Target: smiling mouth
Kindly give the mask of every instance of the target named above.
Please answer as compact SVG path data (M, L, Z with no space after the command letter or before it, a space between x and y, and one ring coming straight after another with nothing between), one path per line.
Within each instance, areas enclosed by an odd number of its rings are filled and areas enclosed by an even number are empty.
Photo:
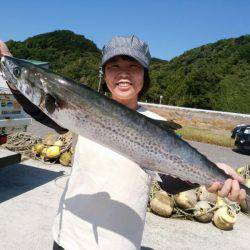
M121 82L116 84L118 85L116 86L123 87L127 87L133 85L131 83L127 82Z

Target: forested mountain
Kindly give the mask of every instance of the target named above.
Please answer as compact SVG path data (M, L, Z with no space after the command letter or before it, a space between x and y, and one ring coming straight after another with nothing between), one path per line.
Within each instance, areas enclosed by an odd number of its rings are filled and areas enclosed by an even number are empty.
M70 31L66 30L56 31L39 35L29 38L22 42L8 41L7 45L14 56L19 58L28 59L32 59L42 61L49 62L51 69L56 72L69 77L77 81L88 83L88 85L95 88L98 83L98 75L101 52L93 42L81 35L77 35Z
M163 97L163 103L180 106L245 113L250 113L250 34L236 38L221 40L215 43L205 45L188 51L180 56L168 61L153 58L150 73L152 85L150 91L141 99L149 101L158 103L161 94ZM14 56L19 58L40 60L49 62L52 69L57 72L81 82L86 83L93 88L97 88L98 82L98 69L101 57L101 52L94 43L81 35L77 35L70 31L64 30L42 34L29 38L22 42L8 41L7 44Z

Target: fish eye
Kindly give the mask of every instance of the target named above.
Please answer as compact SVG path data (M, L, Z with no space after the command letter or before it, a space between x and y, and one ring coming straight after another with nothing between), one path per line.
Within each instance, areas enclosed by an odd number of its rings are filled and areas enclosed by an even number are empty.
M20 77L21 73L21 69L19 67L15 67L13 70L13 73L17 78Z

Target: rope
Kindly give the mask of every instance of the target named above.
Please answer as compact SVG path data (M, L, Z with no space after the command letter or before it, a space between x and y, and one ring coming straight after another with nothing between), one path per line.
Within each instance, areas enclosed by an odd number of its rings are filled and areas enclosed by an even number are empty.
M197 214L198 210L194 208L184 209L180 208L176 203L174 197L174 195L170 194L168 194L171 198L173 202L174 206L172 216L171 214L171 218L184 219L188 220L195 221L195 217L197 217ZM238 213L242 210L241 209L240 205L236 202L231 202L230 204L216 205L215 203L207 202L210 204L211 208L203 212L200 216L202 216L215 211L216 210L222 207L226 206L229 210L233 212ZM155 193L161 189L157 181L153 181L152 184L150 191L149 198L150 201L149 200L148 208L150 212L150 202L155 196Z
M25 132L18 132L16 133L15 133L8 135L7 139L7 143L6 143L0 146L7 149L11 151L17 152L29 157L35 159L35 156L33 152L32 151L32 147L37 143L41 142L43 140L39 137L35 136L32 134Z
M250 178L250 163L248 164L245 166L244 166L242 174L242 176L246 179Z
M28 157L41 162L48 165L52 165L56 163L59 159L55 159L48 161L44 161L42 158L38 157L32 149L33 146L38 143L42 143L47 147L52 146L45 143L43 143L44 139L41 138L27 132L17 132L19 133L15 133L8 135L7 141L8 142L0 146L11 151L17 152ZM66 135L62 135L57 138L57 140L61 140L64 144L61 148L61 154L69 150L72 146L72 136L73 135L70 134Z

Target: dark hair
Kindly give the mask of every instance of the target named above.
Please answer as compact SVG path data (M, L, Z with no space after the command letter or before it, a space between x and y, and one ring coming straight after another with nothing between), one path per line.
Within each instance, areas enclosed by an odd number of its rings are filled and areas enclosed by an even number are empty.
M149 70L146 68L144 68L144 78L143 87L141 91L139 92L138 97L140 98L147 92L150 87L150 83ZM122 56L118 56L111 58L108 62L116 61L117 57L121 57L123 60L136 61L137 63L137 60L132 57L125 55L120 55ZM110 92L107 86L105 79L103 78L101 82L101 86L100 91L101 93ZM102 68L103 76L105 73L105 63Z

